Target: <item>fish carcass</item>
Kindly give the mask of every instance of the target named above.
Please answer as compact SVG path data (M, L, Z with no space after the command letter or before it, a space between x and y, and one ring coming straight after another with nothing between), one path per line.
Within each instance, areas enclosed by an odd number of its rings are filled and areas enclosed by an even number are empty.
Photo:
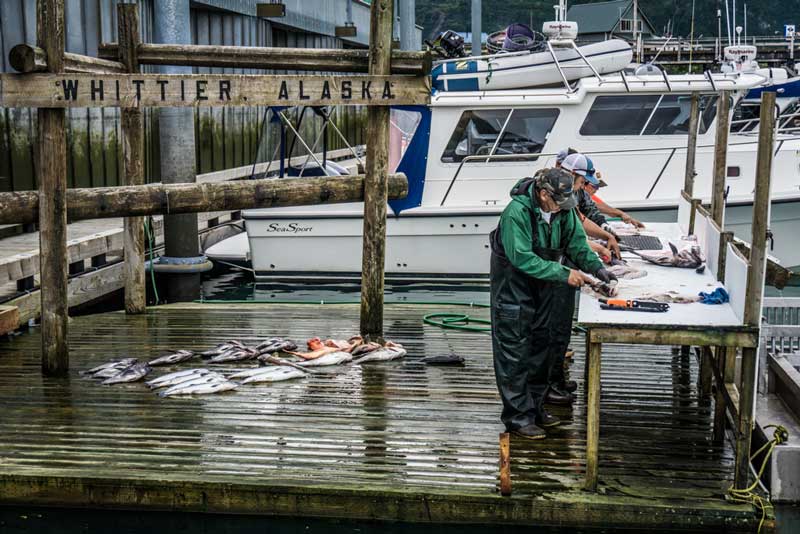
M246 347L241 348L232 348L213 357L209 361L209 363L224 363L236 361L240 361L253 359L258 356L259 352L254 349Z
M314 366L330 366L348 362L353 360L353 354L343 351L338 351L336 352L329 353L317 358L298 362L298 365L305 367Z
M162 355L148 362L148 365L153 366L171 365L183 362L192 359L195 355L194 351L184 350L177 350Z
M151 369L149 365L145 363L135 363L117 374L106 379L102 384L107 385L122 383L134 382L140 380L149 373Z
M255 347L255 350L260 354L284 351L289 351L298 349L297 344L290 340L279 338L271 338Z
M215 356L232 349L241 349L246 348L244 344L240 342L235 340L231 340L220 344L209 350L199 353L204 358L209 358Z
M149 387L154 389L171 385L191 376L199 376L210 373L209 369L201 368L190 369L169 373L158 377L145 383Z
M138 358L124 358L124 359L107 362L86 371L79 373L84 376L91 376L97 378L108 378L138 362Z
M223 379L210 380L206 382L193 384L180 387L176 386L164 391L158 395L164 397L183 395L197 395L218 393L235 389L240 385L238 383Z
M289 367L277 366L273 367L265 367L263 372L249 376L242 381L243 384L266 382L275 382L288 380L307 376L307 373L297 369Z
M190 369L167 374L156 378L145 383L149 387L152 389L156 389L164 387L168 387L185 381L194 378L212 373L207 369L201 368L199 369Z
M706 262L705 257L699 245L694 244L684 248L679 251L673 243L669 243L669 251L644 252L638 251L629 251L647 261L657 265L684 268L698 268Z
M407 352L402 346L402 345L390 342L388 342L383 348L370 352L352 362L358 364L371 361L389 361L401 358L405 356Z
M322 357L327 354L340 351L340 349L333 347L324 346L318 349L308 352L304 352L284 351L287 353L301 358L305 360L311 360Z

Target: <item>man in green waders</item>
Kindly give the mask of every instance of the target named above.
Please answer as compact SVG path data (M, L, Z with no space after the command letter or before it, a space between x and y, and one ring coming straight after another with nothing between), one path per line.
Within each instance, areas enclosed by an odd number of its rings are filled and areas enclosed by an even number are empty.
M551 355L550 315L554 305L553 290L564 283L578 288L587 280L580 271L565 267L561 262L565 255L583 271L604 277L603 264L587 244L586 235L575 211L576 199L573 193L573 175L561 169L546 169L517 183L511 192L511 201L502 213L498 227L491 235L492 254L490 267L492 338L496 381L503 404L501 419L510 432L529 439L545 438L544 428L558 425L561 420L545 412L543 400L547 389Z

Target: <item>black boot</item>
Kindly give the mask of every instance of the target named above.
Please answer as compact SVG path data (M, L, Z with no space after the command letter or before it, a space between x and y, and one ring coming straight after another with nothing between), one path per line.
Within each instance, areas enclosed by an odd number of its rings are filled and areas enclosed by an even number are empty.
M550 384L544 397L544 402L548 404L559 405L572 405L574 398L570 392L560 389L556 386Z
M543 428L548 428L553 427L559 425L562 421L557 417L550 414L546 410L542 409L540 414L536 417L536 424Z
M558 389L571 393L576 391L578 387L577 383L573 380L566 380L557 385Z
M523 427L516 429L510 430L511 433L517 436L527 439L534 440L543 439L547 436L544 430L535 424L530 424Z

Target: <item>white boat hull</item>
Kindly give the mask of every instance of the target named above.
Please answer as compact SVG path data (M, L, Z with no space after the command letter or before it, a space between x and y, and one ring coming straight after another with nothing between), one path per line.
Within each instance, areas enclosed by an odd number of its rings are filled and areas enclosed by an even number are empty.
M279 214L268 211L246 212L245 217L256 281L282 279L335 280L360 278L361 269L362 219L358 211L313 214L307 211ZM445 212L419 209L406 212L400 217L390 217L387 221L387 237L385 270L387 279L398 280L470 280L487 278L490 258L489 233L496 227L500 210L477 210L472 212L449 210ZM775 237L775 249L770 252L788 266L800 265L800 249L797 245L796 232L800 222L800 199L790 202L773 204L772 230ZM747 242L751 240L749 220L753 205L729 206L726 215L730 229ZM675 221L678 213L674 207L636 212L644 220Z

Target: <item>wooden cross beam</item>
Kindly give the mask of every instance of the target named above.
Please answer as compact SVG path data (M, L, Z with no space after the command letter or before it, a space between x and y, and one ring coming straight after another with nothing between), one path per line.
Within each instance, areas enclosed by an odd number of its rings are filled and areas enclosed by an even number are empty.
M281 106L367 105L378 106L426 104L430 102L430 80L426 77L356 75L352 76L248 75L224 75L194 74L188 75L142 74L100 75L90 74L2 74L0 78L0 107L164 107Z
M350 49L323 49L276 47L260 47L221 45L203 45L139 43L136 53L140 64L265 69L284 69L298 71L367 73L370 63L368 50ZM391 55L391 74L400 75L426 75L431 72L432 64L431 52L392 50ZM98 55L103 59L116 61L118 57L118 43L105 43L100 45ZM35 55L34 51L26 51L27 56Z
M137 185L113 187L69 189L66 193L66 216L70 221L86 219L205 212L353 202L364 201L365 175L350 176L286 179L271 178L214 183L193 183ZM43 203L38 191L24 191L9 193L0 193L0 224L18 222L23 223L36 221ZM407 197L408 183L405 174L400 173L387 176L388 199L401 199Z

